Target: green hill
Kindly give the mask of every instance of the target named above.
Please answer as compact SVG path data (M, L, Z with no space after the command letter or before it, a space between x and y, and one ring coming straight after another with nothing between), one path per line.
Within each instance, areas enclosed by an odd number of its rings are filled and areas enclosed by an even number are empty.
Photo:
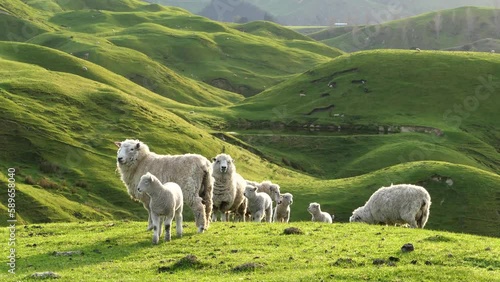
M439 50L461 45L470 44L475 41L487 38L497 38L499 34L497 23L499 19L499 10L492 8L463 7L428 13L412 17L380 24L355 27L340 36L337 29L319 32L310 36L320 38L324 43L348 52L371 49L408 49L417 47L421 49ZM325 37L329 32L332 36L327 39Z

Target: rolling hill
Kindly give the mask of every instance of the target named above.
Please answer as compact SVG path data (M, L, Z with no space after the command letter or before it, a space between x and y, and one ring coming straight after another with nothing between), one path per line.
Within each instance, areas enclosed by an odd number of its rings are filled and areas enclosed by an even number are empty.
M310 220L306 208L309 202L318 201L341 222L347 222L352 210L362 204L377 187L394 183L416 183L428 187L434 202L428 228L493 236L499 236L498 174L500 169L498 118L497 75L500 70L500 60L493 54L450 52L379 50L346 54L269 22L258 22L241 25L218 23L189 13L179 8L169 8L137 1L42 1L9 1L9 14L0 13L0 19L29 22L40 27L40 32L0 42L0 119L5 123L1 129L0 180L7 182L7 168L15 168L19 223L115 220L146 220L142 205L131 201L117 175L114 141L137 138L147 143L154 152L167 154L198 153L210 158L221 152L229 153L237 162L238 171L247 179L258 181L270 179L280 184L283 191L294 193L293 220ZM5 194L0 196L0 210L7 211ZM19 27L11 28L4 26L9 33L18 34ZM193 220L188 211L185 220Z
M381 24L353 27L346 29L334 28L309 35L327 44L348 52L371 49L408 49L415 48L435 50L445 49L467 44L487 38L497 38L499 34L500 10L492 8L463 7L428 13L408 18L388 22Z

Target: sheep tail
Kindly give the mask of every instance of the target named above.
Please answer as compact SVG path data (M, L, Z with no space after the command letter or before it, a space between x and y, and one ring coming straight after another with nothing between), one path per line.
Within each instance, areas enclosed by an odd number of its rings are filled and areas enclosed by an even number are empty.
M213 185L212 170L211 165L209 162L208 165L204 171L204 173L202 183L200 190L200 197L202 198L202 202L205 206L205 215L207 219L207 223L210 222L213 205L212 197L213 189Z
M426 223L429 216L429 210L430 202L429 202L426 200L425 199L422 203L420 210L421 217L420 215L420 217L416 219L418 228L423 228Z

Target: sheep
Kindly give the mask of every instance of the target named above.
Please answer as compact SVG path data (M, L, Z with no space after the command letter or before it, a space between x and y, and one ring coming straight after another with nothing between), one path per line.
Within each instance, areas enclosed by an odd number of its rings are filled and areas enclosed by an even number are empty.
M365 205L354 210L349 222L363 222L371 224L408 224L413 228L424 228L430 213L431 198L426 189L420 186L408 184L392 185L388 187L382 187L373 193Z
M293 201L293 195L290 193L285 193L280 195L280 200L278 201L273 214L273 222L283 222L288 223L290 218L290 206L292 205Z
M211 176L212 170L210 161L206 158L197 154L171 155L160 155L150 151L149 147L144 143L138 140L132 140L128 139L122 142L115 142L115 145L119 147L117 154L117 167L122 181L125 185L131 198L142 202L149 215L150 215L149 207L150 197L146 194L139 194L136 188L141 176L148 172L152 173L162 182L175 182L182 188L184 204L190 207L193 212L198 232L201 233L208 229L209 225L212 208L212 197L213 181ZM151 216L148 217L148 231L153 228Z
M159 181L157 177L148 172L141 177L137 186L138 193L146 193L150 199L149 205L153 227L153 234L152 243L157 245L162 232L161 223L163 218L165 229L165 241L171 241L171 226L174 216L176 220L176 232L178 237L182 237L183 207L183 194L179 185L174 182L167 182L163 184Z
M271 197L267 194L263 192L257 192L258 188L251 185L247 185L245 189L244 195L248 201L248 209L251 214L252 221L257 222L261 222L265 215L267 223L272 221L272 202Z
M319 203L313 202L314 203L310 203L309 208L308 206L307 210L312 216L312 221L315 222L321 222L332 223L333 221L334 216L332 214L332 216L326 212L322 212Z
M263 181L260 183L253 181L246 180L247 184L248 185L250 185L254 186L258 188L258 192L263 192L269 195L272 198L273 202L274 200L277 204L280 199L280 186L268 180Z
M213 209L212 220L216 222L217 216L217 212L221 212L221 221L227 221L229 220L228 216L229 212L235 212L244 222L246 210L246 203L245 198L243 195L246 185L246 181L241 175L236 172L236 167L233 160L229 154L220 154L213 158L212 167L212 177L214 178L213 195Z

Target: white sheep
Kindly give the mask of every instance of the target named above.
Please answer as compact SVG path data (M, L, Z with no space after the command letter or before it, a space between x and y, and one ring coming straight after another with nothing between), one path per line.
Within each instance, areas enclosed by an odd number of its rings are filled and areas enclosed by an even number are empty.
M288 223L290 218L290 210L291 212L290 206L292 205L293 201L293 195L290 193L285 193L280 195L280 199L275 207L273 215L273 222L283 222Z
M122 142L114 142L118 146L117 159L117 166L123 182L128 189L129 195L134 199L141 201L149 214L149 207L150 197L146 194L139 194L136 188L141 176L148 172L152 173L162 182L175 182L180 186L183 192L184 204L190 207L194 214L194 218L199 232L201 233L209 227L210 219L212 208L212 191L213 181L211 175L211 162L206 158L197 154L171 155L160 155L150 151L148 146L139 140L130 140L128 139ZM148 224L148 231L153 228L151 217L149 215Z
M244 195L248 201L248 209L251 215L252 221L257 222L261 222L265 216L267 222L272 222L272 202L271 197L267 194L263 192L258 192L256 187L251 185L247 185L245 189Z
M229 212L234 212L244 221L246 210L246 203L244 195L243 197L244 190L246 186L246 182L242 176L236 172L236 167L233 160L229 154L220 154L213 158L212 167L212 177L214 178L213 193L213 209L212 220L216 221L217 217L217 213L221 213L221 221L228 221Z
M163 221L165 228L165 241L171 241L171 226L173 218L175 217L176 223L176 232L178 237L182 236L182 228L183 218L182 214L183 210L183 195L180 186L174 182L167 182L163 184L159 181L157 177L148 172L140 178L137 188L139 193L146 193L150 198L149 206L153 225L153 236L152 240L153 244L157 244L162 232L162 228L161 224Z
M251 185L256 187L258 188L258 192L263 192L267 194L271 197L271 199L277 203L280 199L280 186L268 180L265 180L260 183L253 181L246 180L247 184L247 185Z
M408 184L392 185L388 187L383 187L374 192L365 205L354 210L349 222L363 222L371 224L408 224L413 228L424 228L430 214L431 197L424 187Z
M321 222L332 223L333 221L334 216L322 211L319 203L313 202L314 203L310 203L309 208L308 206L307 210L312 216L312 221L315 222Z

